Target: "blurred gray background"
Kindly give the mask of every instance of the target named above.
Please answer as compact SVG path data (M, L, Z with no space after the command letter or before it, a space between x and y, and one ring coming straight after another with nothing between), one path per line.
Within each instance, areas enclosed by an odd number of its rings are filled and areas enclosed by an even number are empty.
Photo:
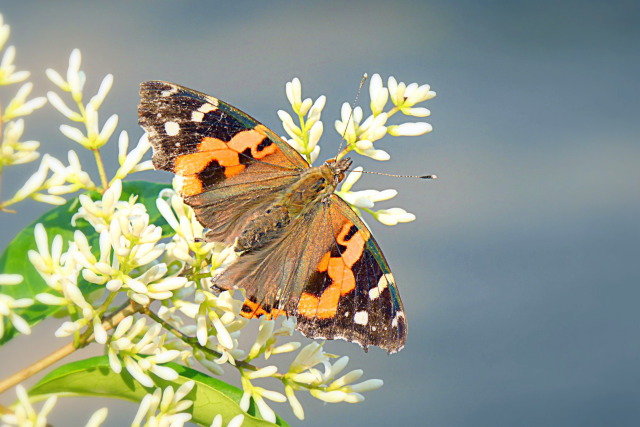
M171 80L227 100L283 135L276 111L287 106L283 85L296 75L302 79L304 96L328 95L321 159L334 156L340 139L332 128L342 102L352 100L363 72L431 84L438 96L428 103L435 132L416 138L392 138L376 145L392 153L391 162L356 161L371 170L404 174L437 173L441 180L428 182L365 175L356 188L397 188L401 195L381 207L401 206L418 215L416 222L391 228L369 221L394 271L409 319L408 347L395 356L373 348L367 355L347 342L327 343L326 349L351 356L351 368L363 367L367 378L384 378L385 386L357 405L330 405L304 398L307 421L296 421L286 404L272 406L293 425L428 426L637 426L640 422L639 256L640 161L640 10L636 1L404 1L298 2L276 1L144 1L96 2L2 1L0 11L12 28L11 44L17 45L17 68L31 70L38 96L54 87L43 75L47 66L65 72L70 50L81 48L90 94L108 71L115 75L115 85L101 110L103 120L114 112L120 115L120 125L136 140L142 133L137 124L138 83L151 79ZM59 320L35 330L36 340L21 338L0 350L3 377L67 341L49 339ZM107 426L127 425L137 405L78 399L60 402L52 422L56 425L84 425L93 407L112 406ZM63 117L48 105L27 119L25 137L42 141L42 151L61 157L74 145L57 131ZM0 247L49 207L27 202L16 206L20 215L2 214ZM36 164L5 173L2 194L13 194ZM169 182L169 174L154 171L139 178ZM115 160L115 143L104 155ZM3 405L12 399L13 392L2 396ZM0 94L6 101L15 87ZM365 90L360 104L369 103ZM76 357L96 354L90 349Z

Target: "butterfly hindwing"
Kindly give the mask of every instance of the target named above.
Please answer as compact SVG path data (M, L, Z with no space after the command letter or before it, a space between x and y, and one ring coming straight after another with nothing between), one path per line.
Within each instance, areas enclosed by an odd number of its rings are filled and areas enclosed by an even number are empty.
M241 256L215 279L216 286L226 289L236 286L246 290L245 317L292 315L298 318L297 328L308 337L345 340L359 343L365 349L372 344L396 353L403 347L407 331L405 314L394 280L384 256L366 226L354 211L336 195L332 195L327 203L319 203L289 227L282 237L259 251Z

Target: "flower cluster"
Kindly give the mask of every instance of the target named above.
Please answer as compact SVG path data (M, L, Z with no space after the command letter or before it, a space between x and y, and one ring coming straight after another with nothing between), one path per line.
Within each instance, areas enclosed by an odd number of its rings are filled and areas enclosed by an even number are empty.
M46 70L47 77L61 90L70 94L77 107L77 112L70 108L56 92L51 91L47 93L48 100L59 112L72 121L82 123L85 128L84 132L78 128L67 125L61 125L60 130L64 135L88 149L94 150L102 147L110 138L117 126L118 117L115 113L108 118L100 130L98 111L113 83L113 77L110 73L104 77L97 93L87 103L83 103L83 90L86 79L85 73L80 69L81 63L81 52L76 48L71 54L65 80L56 70L50 68Z
M147 394L142 400L137 413L132 423L132 427L138 427L142 425L149 426L181 426L192 418L191 414L184 412L193 405L193 401L185 398L191 391L195 385L195 381L188 381L180 386L176 391L170 386L164 389L156 388L152 394ZM146 424L142 423L146 418Z
M304 419L304 413L301 405L295 396L294 390L307 389L313 397L328 403L336 403L341 402L354 403L363 402L364 396L360 393L377 389L383 385L382 380L374 379L355 384L350 384L359 379L363 374L362 369L354 370L336 379L339 374L344 370L350 359L346 356L339 358L335 363L331 364L330 359L336 356L323 352L321 343L313 342L302 349L290 366L288 372L284 375L285 391L295 415L300 419ZM314 367L320 364L324 365L324 373Z
M65 79L54 69L47 69L46 73L50 80L61 90L69 93L76 106L76 110L71 109L56 92L50 91L46 97L38 97L26 100L34 86L30 83L25 83L0 115L5 124L0 143L0 175L4 166L28 163L37 159L40 154L36 151L41 145L36 141L21 141L24 130L24 120L18 117L28 115L45 104L48 98L50 103L67 118L84 125L84 132L78 128L67 125L61 125L59 130L67 137L94 152L100 176L101 185L96 185L88 173L83 170L79 157L73 149L68 152L68 166L64 166L61 161L47 154L43 157L38 169L13 197L0 203L0 209L5 209L9 206L29 198L45 203L57 205L63 204L66 200L60 196L78 191L104 191L117 180L122 179L132 173L152 169L151 160L141 160L151 147L146 138L142 137L136 147L129 151L129 136L125 130L119 134L119 167L110 181L107 179L99 149L110 139L117 126L118 118L116 114L110 115L100 130L98 110L112 87L114 77L110 74L104 77L97 93L87 103L83 103L83 92L86 76L80 68L81 60L80 51L76 49L71 54ZM16 49L11 46L6 51L0 66L0 85L18 82L30 77L28 72L14 72L13 62ZM0 50L8 37L9 29L7 25L2 25L2 18L0 14Z
M392 126L387 123L390 117L399 112L406 116L425 117L431 115L428 109L416 105L435 97L436 93L427 85L398 83L394 77L388 78L388 87L384 87L380 74L374 74L370 80L369 89L371 114L363 121L364 113L361 107L352 108L348 103L344 103L341 110L341 119L335 121L335 128L346 143L346 147L338 154L337 158L342 158L351 151L376 160L390 160L390 155L386 151L375 148L373 144L387 135L394 136L419 136L432 131L432 126L425 122L407 122ZM286 87L286 95L294 112L298 117L300 125L296 125L291 115L283 110L277 111L287 134L293 139L287 139L290 145L306 158L310 164L316 161L320 148L317 144L323 132L323 125L320 119L326 100L323 95L314 102L309 98L302 100L300 79L294 78ZM373 210L374 203L394 198L398 191L391 189L382 191L370 190L352 192L351 187L362 175L362 167L354 169L336 193L352 206L356 211L360 209L372 214L375 219L386 225L395 225L399 223L413 221L415 216L401 208ZM385 111L390 99L393 107Z
M179 376L174 369L161 365L182 356L180 351L164 347L164 341L167 337L162 333L162 326L157 323L150 327L146 327L146 318L140 318L134 322L133 316L127 316L119 324L110 338L108 346L108 354L110 365L113 371L117 373L121 373L121 359L128 372L139 382L146 387L151 387L155 384L148 374L148 371L168 381L176 380Z
M17 404L13 406L13 413L1 414L0 419L4 423L3 426L15 426L19 427L30 426L47 426L47 417L54 407L57 402L57 397L53 396L49 397L42 406L42 408L39 413L34 408L26 391L22 385L17 385L16 390L18 400ZM99 427L105 420L108 414L108 408L101 408L92 415L85 426L88 427Z
M27 82L22 84L13 98L8 102L1 103L3 109L0 112L0 175L4 172L5 167L33 162L40 156L37 150L41 145L38 141L22 140L25 127L25 123L22 117L27 116L45 105L46 97L37 97L28 99L33 89L33 83ZM4 47L10 35L10 26L4 23L2 15L0 15L0 52L4 50L0 64L0 86L8 85L23 82L30 77L30 73L26 71L17 71L14 62L16 55L16 50L14 46ZM43 194L33 194L42 189L41 187L30 193L26 191L32 187L22 188L17 195L5 201L0 201L0 210L5 210L8 206L31 196L43 202L52 203L53 199L49 199ZM46 173L46 165L39 168L40 176ZM35 180L31 180L32 185Z
M278 115L282 121L284 129L291 138L285 140L295 149L304 156L310 164L316 160L320 151L320 146L317 145L322 135L324 128L321 120L321 114L326 102L326 97L323 95L317 98L315 102L308 98L302 100L301 81L297 78L286 84L286 94L294 112L297 116L300 125L296 125L293 119L289 113L283 110L278 110Z

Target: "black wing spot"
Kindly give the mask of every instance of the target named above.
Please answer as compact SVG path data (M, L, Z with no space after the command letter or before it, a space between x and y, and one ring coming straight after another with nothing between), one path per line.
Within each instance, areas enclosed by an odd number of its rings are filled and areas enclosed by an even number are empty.
M348 241L357 233L359 229L355 225L351 225L351 226L347 234L345 235L344 240L344 241Z
M273 141L271 140L267 137L265 137L260 143L257 147L257 151L259 152L263 150L273 144Z
M207 188L225 180L226 178L224 172L225 168L221 166L216 160L212 160L202 171L197 174L198 178L202 183L203 188Z
M250 164L254 162L254 159L251 150L251 148L247 148L239 154L239 163L245 165Z

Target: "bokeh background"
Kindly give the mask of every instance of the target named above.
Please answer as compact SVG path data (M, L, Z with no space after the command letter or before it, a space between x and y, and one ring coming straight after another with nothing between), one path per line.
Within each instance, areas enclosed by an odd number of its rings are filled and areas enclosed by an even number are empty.
M351 367L363 367L367 378L384 378L385 386L357 405L327 405L305 398L306 422L296 421L286 404L273 407L295 426L540 426L637 426L640 422L639 250L640 176L640 10L636 1L378 1L136 1L103 2L1 1L0 11L12 27L11 44L17 45L17 68L31 70L37 96L54 88L43 75L48 66L64 72L72 48L81 48L90 94L108 72L115 74L115 85L101 110L103 119L114 111L135 141L142 133L136 122L139 82L153 78L174 81L221 98L246 111L282 134L276 110L287 106L283 85L296 75L302 79L304 96L328 95L321 159L335 155L340 137L332 130L342 102L352 100L363 72L391 75L405 82L429 83L439 95L429 103L434 133L419 137L394 139L376 144L393 155L390 162L356 161L371 170L404 174L438 173L440 181L405 180L373 176L362 178L358 188L398 188L400 195L386 206L401 206L418 215L415 222L390 228L370 221L398 281L410 324L407 347L395 356L373 348L367 355L348 342L327 343L326 349L351 356ZM20 338L0 350L3 378L64 342L50 338L58 321L40 326L29 339ZM27 119L26 137L42 141L42 151L61 157L74 145L57 131L63 117L49 105ZM91 410L106 405L94 398L59 402L53 425L84 425ZM4 248L17 231L49 208L25 202L17 215L2 214L0 245ZM107 402L112 408L107 426L128 425L137 407L131 403ZM12 194L35 168L35 163L3 179L3 195ZM154 171L141 178L169 182L169 174ZM115 143L104 155L115 163ZM12 392L2 395L3 405L13 399ZM360 104L368 104L366 90ZM77 358L96 353L89 349Z

